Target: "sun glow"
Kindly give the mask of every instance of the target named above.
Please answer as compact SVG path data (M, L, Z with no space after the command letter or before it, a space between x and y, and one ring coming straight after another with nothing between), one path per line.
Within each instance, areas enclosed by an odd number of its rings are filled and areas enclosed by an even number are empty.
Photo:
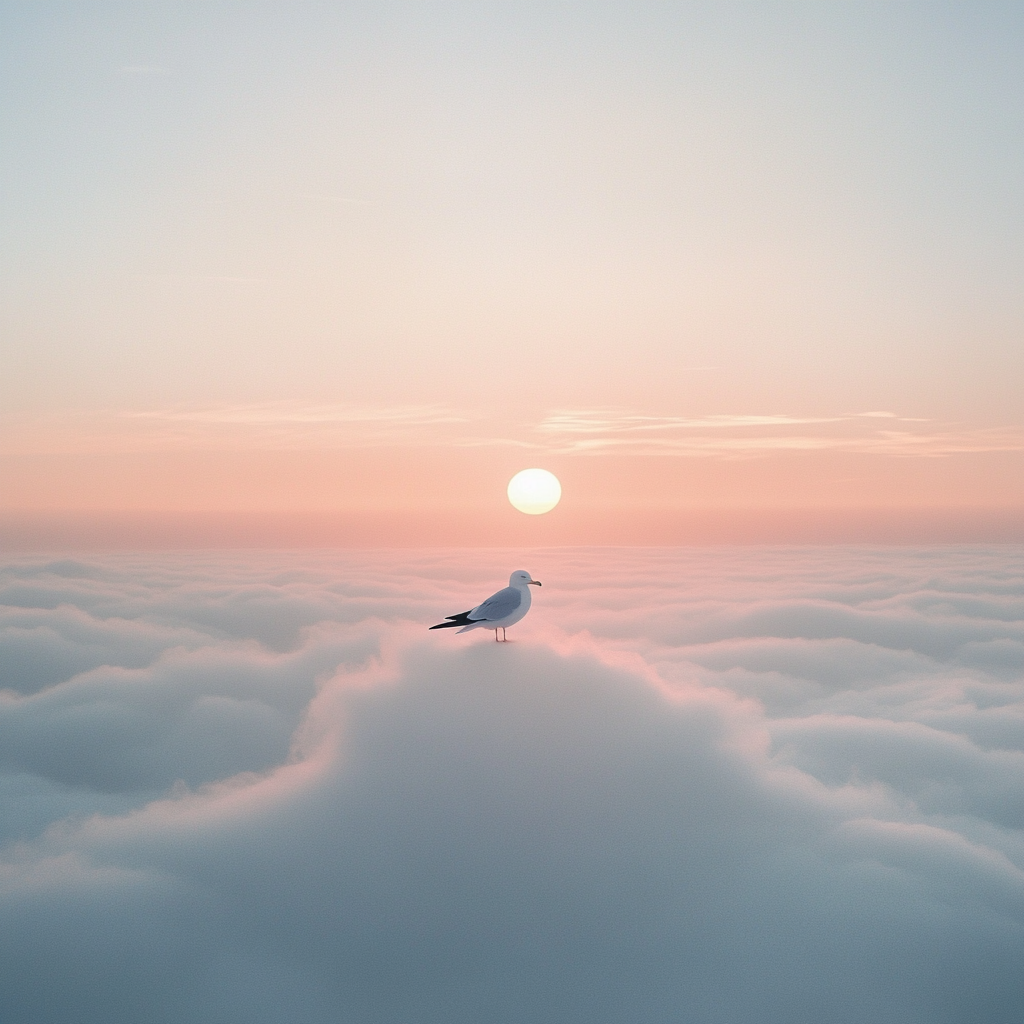
M555 475L544 469L533 468L521 471L514 476L509 483L507 491L509 500L516 509L529 515L539 515L548 512L557 505L561 497L561 486Z

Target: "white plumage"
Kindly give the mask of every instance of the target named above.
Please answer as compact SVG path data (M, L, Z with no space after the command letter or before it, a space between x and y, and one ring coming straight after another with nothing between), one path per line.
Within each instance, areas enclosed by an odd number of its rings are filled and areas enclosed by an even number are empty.
M469 611L446 617L447 621L428 628L435 629L462 627L457 631L462 632L482 627L495 630L495 640L499 641L498 630L502 632L502 641L506 640L505 628L521 620L531 608L532 597L529 587L533 585L542 586L539 581L533 580L529 572L519 570L511 574L508 587L503 588Z

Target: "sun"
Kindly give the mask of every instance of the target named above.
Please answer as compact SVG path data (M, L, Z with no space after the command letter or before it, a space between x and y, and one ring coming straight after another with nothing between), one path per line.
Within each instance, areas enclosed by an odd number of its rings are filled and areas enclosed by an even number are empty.
M509 500L516 509L529 515L538 515L546 513L557 505L561 497L561 486L557 478L549 471L537 468L531 468L519 472L510 480L507 491Z

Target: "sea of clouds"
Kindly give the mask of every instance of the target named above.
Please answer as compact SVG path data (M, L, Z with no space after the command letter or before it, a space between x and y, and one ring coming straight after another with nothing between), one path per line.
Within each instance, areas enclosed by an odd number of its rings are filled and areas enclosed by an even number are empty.
M1020 1024L1024 1011L1024 548L737 548L718 549L107 555L75 560L13 559L0 572L0 1019L7 1024L533 1024L917 1024ZM500 646L489 632L428 632L425 627L477 603L521 567L543 581L531 613Z

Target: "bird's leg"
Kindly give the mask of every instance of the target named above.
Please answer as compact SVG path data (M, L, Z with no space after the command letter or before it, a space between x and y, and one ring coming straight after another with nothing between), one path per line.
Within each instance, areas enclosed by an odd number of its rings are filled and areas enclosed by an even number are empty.
M500 642L498 640L498 629L496 626L495 631L495 638L496 642Z
M503 642L507 642L507 638L505 629L506 628L502 627L502 638Z

